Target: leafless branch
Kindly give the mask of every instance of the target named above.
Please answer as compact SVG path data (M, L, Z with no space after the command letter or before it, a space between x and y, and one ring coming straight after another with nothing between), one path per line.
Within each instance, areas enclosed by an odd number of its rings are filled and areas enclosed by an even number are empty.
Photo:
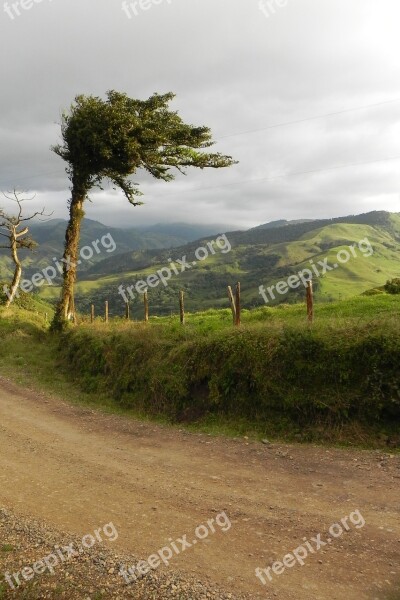
M36 195L35 193L30 197L23 197L26 192L15 189L11 192L3 192L3 196L10 201L15 202L18 206L18 216L14 217L10 217L13 219L13 224L18 225L23 222L32 220L38 217L43 216L47 219L38 219L39 221L44 222L53 215L53 210L50 214L45 212L45 207L43 207L41 211L35 211L31 216L27 217L22 217L23 211L22 203L27 201L31 201L35 199ZM5 212L4 209L0 209L0 216L9 220L10 218Z

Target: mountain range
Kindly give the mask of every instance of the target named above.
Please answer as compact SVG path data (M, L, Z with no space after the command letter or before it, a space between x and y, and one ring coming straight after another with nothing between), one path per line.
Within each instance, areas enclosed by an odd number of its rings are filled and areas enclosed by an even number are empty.
M305 268L312 272L316 297L320 303L353 296L383 285L388 279L400 276L400 214L381 211L375 211L368 213L321 220L278 221L244 231L231 231L218 238L218 234L202 236L179 246L160 249L137 249L113 254L93 264L82 274L76 287L76 301L79 308L87 313L90 304L94 303L98 312L103 310L104 301L108 299L111 315L123 314L124 296L118 292L131 286L131 293L124 297L132 298L132 314L139 318L142 313L141 293L146 285L136 283L150 279L149 296L152 315L163 315L177 312L179 290L185 290L187 311L228 307L227 287L241 281L243 304L247 309L261 304L293 303L304 298L305 290L303 285L291 288L286 282ZM47 286L41 290L41 296L53 301L58 297L59 289L55 286ZM165 285L160 281L154 286L158 271L170 268L172 275ZM279 290L265 296L260 295L260 285L265 289L279 284ZM208 258L197 258L196 251L201 248L208 252ZM181 272L182 258L188 266ZM211 242L220 239L220 248Z
M171 248L185 244L206 235L210 235L220 230L221 226L215 225L207 226L183 223L159 224L146 228L133 228L125 229L106 226L94 220L84 219L82 225L80 247L90 246L97 240L109 235L115 243L116 248L112 253L113 257L131 251ZM67 222L62 219L52 219L48 221L38 222L30 224L29 233L38 245L34 252L20 251L24 266L24 276L29 278L35 273L53 263L53 258L60 259L62 256ZM87 260L82 260L78 270L82 274L95 264L110 256L99 243L100 253L94 252L92 257ZM10 276L13 266L8 252L0 248L0 280Z

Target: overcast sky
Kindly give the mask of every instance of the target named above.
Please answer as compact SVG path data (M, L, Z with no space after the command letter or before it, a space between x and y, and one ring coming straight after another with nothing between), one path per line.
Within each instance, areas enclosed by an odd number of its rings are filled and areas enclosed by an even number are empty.
M227 228L248 227L280 218L290 219L338 216L376 210L400 211L400 0L264 0L262 11L259 0L144 0L126 3L124 11L120 0L27 0L2 6L0 1L0 69L1 73L0 112L0 191L16 187L36 192L36 203L54 211L54 216L66 218L69 185L63 161L49 150L51 145L60 141L60 114L78 93L101 95L112 88L144 100L154 92L174 91L178 96L172 105L188 123L211 126L217 144L214 148L241 161L228 170L193 170L169 183L152 181L139 171L134 180L143 184L145 206L132 208L122 196L109 190L92 193L93 204L87 203L87 216L111 225L139 226L163 222L219 223Z

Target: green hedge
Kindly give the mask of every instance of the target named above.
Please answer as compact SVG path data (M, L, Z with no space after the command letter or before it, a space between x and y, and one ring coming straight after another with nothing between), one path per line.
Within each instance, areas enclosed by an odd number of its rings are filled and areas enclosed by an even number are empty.
M63 363L86 391L108 392L119 405L155 414L165 415L174 420L192 421L212 413L253 419L266 419L273 414L285 416L300 424L322 421L336 423L354 420L367 423L400 420L400 331L381 321L380 323L317 328L271 327L265 324L238 329L215 331L202 335L156 325L110 327L82 326L64 334L60 346Z

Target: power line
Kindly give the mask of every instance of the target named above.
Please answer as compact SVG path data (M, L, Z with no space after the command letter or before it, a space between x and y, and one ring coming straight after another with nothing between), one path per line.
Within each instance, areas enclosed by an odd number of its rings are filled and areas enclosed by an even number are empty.
M234 133L218 137L216 141L228 138L272 129L302 123L334 116L347 113L390 104L400 102L400 98L397 98L372 104L349 108L338 111L301 119L273 124L262 128ZM20 179L19 182L22 182L41 177L46 177L54 175L60 175L59 171L55 172L49 173L40 173L27 178ZM194 188L194 192L197 189L215 189L213 188ZM389 158L384 160L394 160ZM286 175L281 175L277 177L282 177ZM230 186L235 184L226 184ZM318 171L310 171L313 173Z
M400 102L400 97L395 99L389 100L362 106L345 109L338 111L296 120L278 123L256 129L239 132L234 133L218 137L218 140L226 139L232 137L249 134L257 132L264 131L276 128L283 127L306 122L330 117L338 115L347 113L385 105L393 103Z
M162 197L185 193L187 194L198 191L205 191L227 187L234 186L245 183L254 183L264 181L273 181L279 179L303 175L323 173L326 172L354 167L395 161L400 159L400 155L397 156L389 157L367 161L356 162L339 165L334 165L330 167L326 167L321 169L314 169L302 171L294 171L287 173L283 173L273 176L263 177L244 180L240 180L233 182L212 186L193 188L186 190L176 190L173 192L153 195L153 197Z
M153 197L161 197L185 193L189 194L192 192L204 190L209 190L238 185L238 184L259 182L264 181L271 181L282 178L287 178L295 176L320 173L343 169L352 167L369 165L393 161L400 160L400 155L397 156L365 161L332 166L321 169L315 169L303 171L295 171L287 173L283 173L275 176L236 181L231 183L218 185L214 186L193 188L189 190L183 190L156 195Z

